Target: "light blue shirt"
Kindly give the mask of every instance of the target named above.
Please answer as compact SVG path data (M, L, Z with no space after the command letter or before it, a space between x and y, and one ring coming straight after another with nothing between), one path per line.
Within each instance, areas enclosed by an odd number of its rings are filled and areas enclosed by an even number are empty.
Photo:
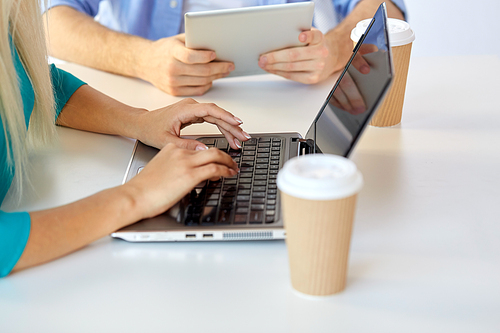
M183 0L69 0L50 0L49 8L61 5L66 5L95 18L99 13L98 21L102 24L114 30L143 37L152 40L157 40L161 38L173 36L180 33L183 11ZM339 22L346 17L361 0L332 0L333 5ZM258 0L259 5L266 5L309 1L307 0ZM406 16L406 10L404 0L392 0L393 3L401 9Z
M31 221L28 212L19 212L7 213L0 210L0 277L6 276L16 264L24 250L27 241L29 237ZM70 74L51 65L50 71L54 90L54 94L56 105L56 114L58 115L67 101L76 90L84 83ZM29 120L34 106L35 96L31 82L27 75L11 40L10 41L10 46L13 51L13 57L16 70L23 103L23 109L18 112L24 112L27 129L29 124ZM2 203L11 184L16 170L7 166L7 151L8 147L5 138L4 127L0 118L0 204Z

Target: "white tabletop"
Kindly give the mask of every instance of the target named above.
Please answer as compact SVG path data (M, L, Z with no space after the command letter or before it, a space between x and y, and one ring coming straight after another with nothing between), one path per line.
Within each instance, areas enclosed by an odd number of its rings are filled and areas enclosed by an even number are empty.
M396 332L500 332L500 172L500 107L495 96L499 95L500 59L495 56L412 58L402 124L391 128L369 128L351 157L365 177L365 186L360 194L352 240L347 289L341 293L318 300L306 299L293 292L289 280L286 247L284 241L191 243L150 243L134 244L106 237L75 253L47 264L20 272L0 280L0 332ZM133 140L59 128L60 140L54 147L34 154L33 186L18 209L41 209L70 202L121 183L133 144ZM317 86L307 86L266 75L218 80L211 91L197 100L214 102L242 118L246 132L297 131L304 134L330 88L333 80ZM114 98L133 105L152 109L180 100L161 92L147 83L68 64L61 66ZM184 134L215 133L215 128L207 125L195 125ZM1 208L14 209L8 201Z

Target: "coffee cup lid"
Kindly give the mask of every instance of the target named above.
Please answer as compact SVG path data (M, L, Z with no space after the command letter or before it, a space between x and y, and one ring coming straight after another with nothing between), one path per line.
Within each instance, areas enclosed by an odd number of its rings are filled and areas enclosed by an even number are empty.
M283 192L295 197L312 200L330 200L348 197L358 192L361 188L363 184L363 178L361 174L354 163L348 159L337 155L321 154L312 154L293 158L286 162L282 170L278 173L277 182L278 188Z
M390 45L393 47L396 46L400 46L408 44L415 40L415 34L411 29L409 24L405 21L397 19L392 18L388 18L388 29ZM366 30L372 19L366 19L357 23L356 27L351 31L351 39L355 42L357 42L361 36Z

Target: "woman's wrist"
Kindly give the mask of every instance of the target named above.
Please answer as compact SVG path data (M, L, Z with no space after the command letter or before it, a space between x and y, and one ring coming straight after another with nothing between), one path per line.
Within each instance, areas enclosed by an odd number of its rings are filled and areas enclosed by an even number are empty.
M125 122L122 127L123 131L124 132L120 134L123 136L142 141L144 136L143 132L147 131L146 124L142 123L144 118L143 115L149 112L148 110L139 108L128 107L126 119L124 120Z
M112 206L115 213L116 221L114 228L116 230L136 222L144 218L143 207L145 206L140 204L140 195L138 189L135 188L126 184L118 186L105 191L109 191L107 195L108 200L112 201L109 206Z

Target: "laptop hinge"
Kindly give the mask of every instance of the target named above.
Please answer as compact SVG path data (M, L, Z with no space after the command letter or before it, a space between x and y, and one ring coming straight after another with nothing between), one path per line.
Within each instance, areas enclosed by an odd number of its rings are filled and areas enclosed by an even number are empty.
M298 154L299 156L303 155L310 154L314 153L314 143L312 139L299 139L298 146Z

